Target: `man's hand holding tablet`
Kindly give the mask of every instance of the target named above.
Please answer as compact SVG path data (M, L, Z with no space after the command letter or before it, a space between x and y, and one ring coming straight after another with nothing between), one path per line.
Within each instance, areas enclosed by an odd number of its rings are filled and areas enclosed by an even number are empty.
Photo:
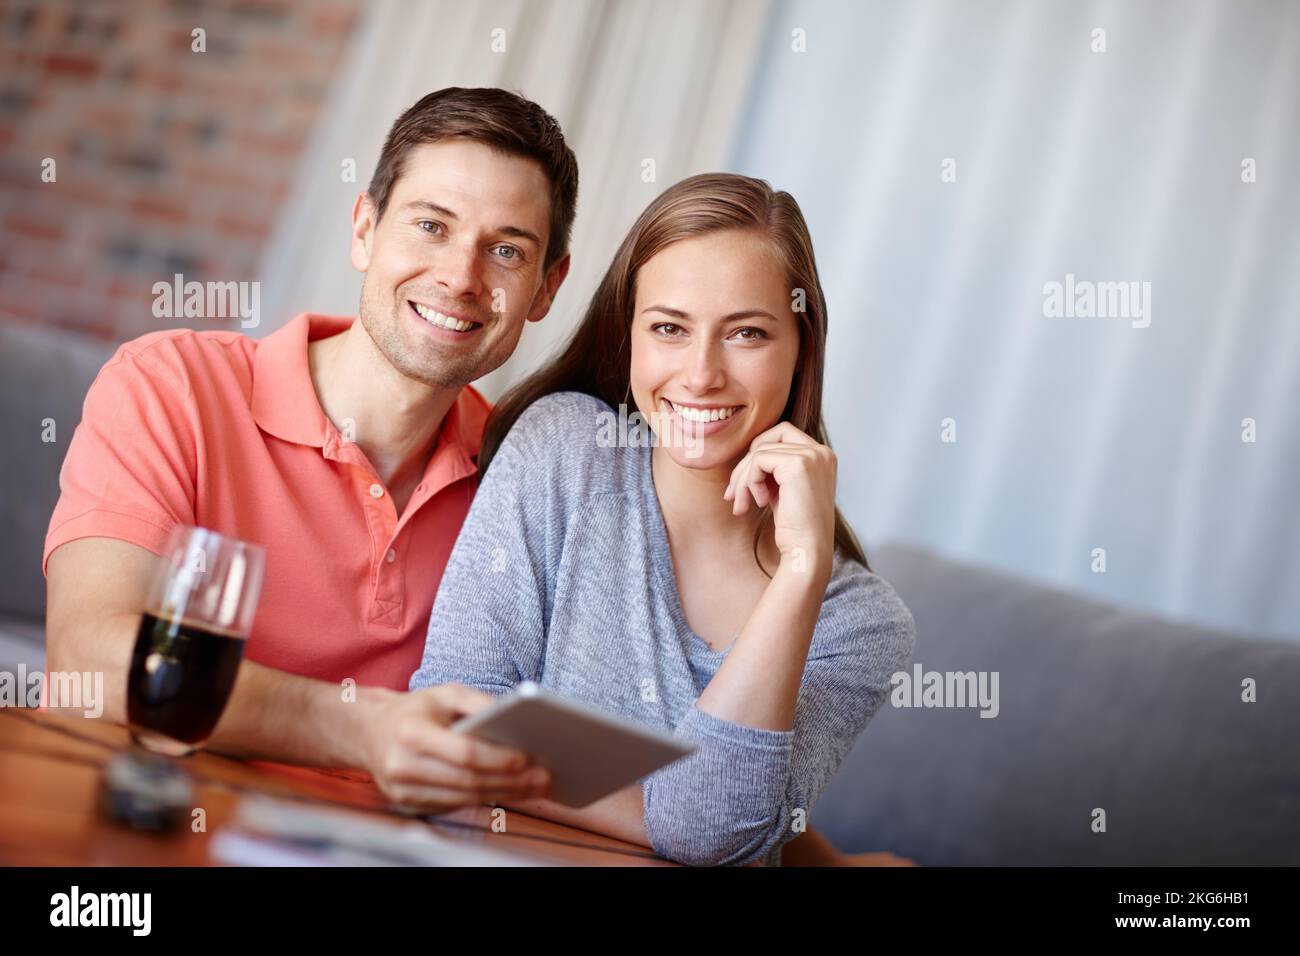
M553 779L547 798L568 807L581 808L694 751L694 745L622 717L595 710L544 692L538 684L527 680L491 705L452 724L450 730L528 754L534 764L547 768Z
M458 684L445 684L406 693L384 691L378 715L367 723L357 764L369 771L379 789L400 808L436 815L456 808L546 796L549 774L523 753L451 731L450 726L463 718L494 707L499 699L477 689Z

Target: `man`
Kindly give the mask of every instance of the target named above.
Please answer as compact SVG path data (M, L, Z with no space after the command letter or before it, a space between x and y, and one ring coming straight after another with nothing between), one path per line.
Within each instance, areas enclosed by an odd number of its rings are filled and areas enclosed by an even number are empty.
M198 524L267 547L264 589L237 684L209 747L246 758L364 769L390 798L433 810L542 795L547 785L545 770L527 766L524 755L449 732L449 723L490 703L490 696L456 685L404 693L420 656L438 582L477 485L476 455L489 404L468 384L506 362L527 322L544 318L569 269L568 243L576 205L578 165L554 119L524 98L501 90L448 88L423 97L393 124L369 187L353 204L351 263L365 274L358 321L303 314L260 342L234 332L174 330L151 333L121 346L93 383L61 473L61 490L45 543L48 668L105 672L105 718L124 722L126 677L140 612L168 530L176 524Z

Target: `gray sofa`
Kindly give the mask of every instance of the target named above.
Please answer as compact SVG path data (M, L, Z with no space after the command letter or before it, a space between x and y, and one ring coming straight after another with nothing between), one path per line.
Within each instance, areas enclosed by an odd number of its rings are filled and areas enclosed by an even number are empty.
M0 669L14 670L17 664L44 666L43 618L45 607L45 588L41 565L44 537L59 491L58 472L81 413L85 394L101 365L113 354L114 346L55 329L0 321L0 447L3 458L0 480ZM43 442L43 420L54 419L56 442Z
M914 614L918 635L913 660L927 671L999 671L999 715L983 719L975 709L881 707L810 815L811 821L845 851L889 850L930 865L1300 865L1300 643L1253 639L1143 615L903 545L890 544L868 553L874 569L894 586ZM1256 680L1257 702L1242 702L1244 678ZM1105 810L1105 832L1092 831L1094 808Z
M900 709L885 703L812 813L812 821L846 850L891 850L927 864L1297 864L1300 852L1300 644L1255 640L1142 616L897 544L872 551L873 566L898 589L918 621L915 660L927 671L999 671L999 714L990 720L971 709ZM6 462L0 474L0 670L43 662L44 581L39 567L43 538L58 492L58 472L89 385L113 348L55 332L0 323L0 443ZM1249 676L1258 681L1258 703L1241 703L1241 680ZM41 442L41 420L57 421L57 443ZM1092 810L1106 810L1106 833L1092 832Z

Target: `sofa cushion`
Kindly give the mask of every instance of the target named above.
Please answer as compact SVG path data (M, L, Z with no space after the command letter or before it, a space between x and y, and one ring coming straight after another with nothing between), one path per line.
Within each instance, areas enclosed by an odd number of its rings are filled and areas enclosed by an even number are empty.
M5 464L0 470L0 531L4 544L0 551L0 612L39 618L45 613L45 588L41 566L45 534L59 493L58 474L81 412L86 392L102 364L113 354L114 346L55 329L5 322L0 324L0 404L6 411L0 418L0 447L4 448ZM54 442L43 441L46 419L54 421Z
M0 615L0 672L16 673L19 664L26 665L28 672L43 668L45 664L44 624L41 620Z
M897 708L889 699L873 719L810 817L844 851L889 850L931 865L1235 865L1300 863L1300 643L1256 639L1155 618L901 545L888 545L871 554L872 566L895 587L914 615L918 632L913 661L927 671L998 671L998 716L980 718L978 708ZM1243 703L1243 679L1255 680L1257 702ZM1094 808L1105 810L1105 832L1093 830Z

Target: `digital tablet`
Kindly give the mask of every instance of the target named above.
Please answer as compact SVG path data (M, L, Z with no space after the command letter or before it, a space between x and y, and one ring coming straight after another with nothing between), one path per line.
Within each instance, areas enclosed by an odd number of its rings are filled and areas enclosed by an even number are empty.
M526 681L488 707L451 725L452 730L525 752L551 772L552 786L546 798L573 808L583 807L692 752L695 745L644 725L549 694L534 682Z

